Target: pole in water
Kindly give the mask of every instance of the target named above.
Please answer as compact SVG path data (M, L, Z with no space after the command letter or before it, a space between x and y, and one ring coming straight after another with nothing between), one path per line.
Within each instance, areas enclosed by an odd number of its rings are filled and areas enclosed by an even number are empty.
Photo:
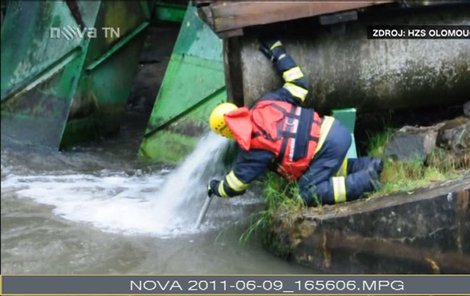
M206 199L199 215L196 224L196 228L197 230L200 226L206 214L209 207L210 203L212 199L212 195L208 195Z

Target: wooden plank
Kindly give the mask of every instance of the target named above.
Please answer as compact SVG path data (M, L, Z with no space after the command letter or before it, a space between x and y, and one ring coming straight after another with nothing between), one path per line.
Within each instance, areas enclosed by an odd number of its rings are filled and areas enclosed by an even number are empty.
M197 6L203 5L207 5L212 3L216 1L212 0L192 0L193 3Z
M219 32L218 33L217 35L221 38L223 39L227 38L243 36L244 34L243 29L239 28L241 29L236 29Z
M218 32L242 28L255 25L260 25L314 16L356 9L374 5L395 2L394 0L381 0L379 1L268 1L235 1L231 2L225 1L218 1L214 2L209 6L212 12L211 18L211 22L214 32Z
M204 22L208 25L213 29L214 27L212 11L209 6L203 6L205 7L201 7L196 11L198 11L198 15L201 19Z

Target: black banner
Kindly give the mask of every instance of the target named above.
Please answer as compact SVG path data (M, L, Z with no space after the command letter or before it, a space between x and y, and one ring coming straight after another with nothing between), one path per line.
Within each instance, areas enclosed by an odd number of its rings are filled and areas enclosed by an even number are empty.
M5 275L2 278L2 295L30 295L34 294L61 295L89 295L110 294L117 295L142 294L207 295L213 294L222 295L236 294L243 295L285 295L289 294L300 295L400 295L426 294L433 295L468 295L470 291L470 275L219 275L145 275L139 276L85 275Z
M397 26L387 25L382 25L380 26L367 26L367 35L368 39L470 39L470 26L458 25L434 26L401 25Z

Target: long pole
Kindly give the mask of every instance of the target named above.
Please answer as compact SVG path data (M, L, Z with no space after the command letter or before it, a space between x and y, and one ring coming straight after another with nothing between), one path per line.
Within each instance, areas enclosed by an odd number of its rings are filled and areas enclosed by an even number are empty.
M208 195L206 199L199 215L196 224L196 228L199 228L206 214L209 207L210 203L212 199L212 195Z

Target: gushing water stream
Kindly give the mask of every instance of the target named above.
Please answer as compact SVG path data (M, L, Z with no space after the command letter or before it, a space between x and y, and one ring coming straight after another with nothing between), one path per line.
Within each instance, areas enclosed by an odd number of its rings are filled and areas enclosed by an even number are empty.
M194 151L178 168L172 169L136 160L129 140L137 137L128 135L124 128L122 137L97 146L79 147L70 151L60 152L2 147L1 204L1 265L3 274L43 273L134 274L247 273L291 273L306 272L303 268L274 257L262 248L255 239L247 245L240 245L238 239L247 228L250 215L263 208L263 200L251 193L232 199L214 198L201 229L194 229L196 220L207 194L207 183L210 178L222 176L226 168L222 167L220 159L226 146L223 138L213 135L204 137Z
M201 139L194 151L179 167L169 174L161 171L146 175L141 174L131 175L119 172L101 171L96 174L77 174L30 176L25 176L10 174L2 183L2 191L15 191L18 196L32 199L40 203L54 207L53 212L59 216L72 221L86 222L104 231L132 234L146 234L164 237L195 232L194 223L197 218L197 210L207 191L207 180L221 169L219 160L226 143L226 139L210 134Z

